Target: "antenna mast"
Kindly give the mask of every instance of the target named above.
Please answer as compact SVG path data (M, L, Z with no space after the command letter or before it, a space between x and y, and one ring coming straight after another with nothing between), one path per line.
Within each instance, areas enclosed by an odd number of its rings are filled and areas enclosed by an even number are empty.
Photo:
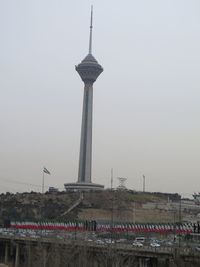
M90 29L89 44L89 54L92 54L92 35L93 21L93 6L91 6L91 16L90 25Z
M113 190L113 168L111 168L111 190Z
M118 177L119 183L118 189L121 190L126 190L125 181L126 183L127 178L122 177Z

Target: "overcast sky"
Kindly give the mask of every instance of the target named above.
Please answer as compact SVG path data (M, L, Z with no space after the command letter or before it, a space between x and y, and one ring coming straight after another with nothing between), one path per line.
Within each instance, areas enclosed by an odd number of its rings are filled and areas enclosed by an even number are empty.
M170 0L166 1L156 0L97 1L79 0L0 0L0 122L0 192L20 192L33 190L37 191L41 190L43 165L52 173L45 176L45 185L62 189L64 182L77 182L83 93L83 84L74 67L87 55L88 47L90 12L90 5L94 4L93 54L104 69L94 86L93 147L92 181L110 187L111 167L114 171L114 187L118 186L117 177L127 177L126 186L131 189L142 190L142 174L146 176L146 191L177 192L189 197L193 192L200 192L200 103L200 15L200 0Z

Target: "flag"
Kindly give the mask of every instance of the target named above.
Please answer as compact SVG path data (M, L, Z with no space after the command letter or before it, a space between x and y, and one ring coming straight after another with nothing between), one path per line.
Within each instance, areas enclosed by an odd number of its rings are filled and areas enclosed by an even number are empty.
M43 172L50 175L51 174L44 166Z

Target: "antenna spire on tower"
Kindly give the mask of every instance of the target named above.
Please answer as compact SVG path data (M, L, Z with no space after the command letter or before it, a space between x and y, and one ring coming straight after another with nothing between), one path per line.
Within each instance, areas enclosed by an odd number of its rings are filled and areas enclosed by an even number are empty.
M89 54L93 53L92 52L92 32L93 24L92 26L93 20L93 6L91 6L91 16L90 25L90 29L89 44Z

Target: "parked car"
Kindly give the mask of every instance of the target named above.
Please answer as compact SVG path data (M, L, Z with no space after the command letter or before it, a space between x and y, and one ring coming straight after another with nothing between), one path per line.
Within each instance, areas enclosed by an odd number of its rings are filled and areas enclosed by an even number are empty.
M145 242L145 237L136 237L135 240L137 242L141 242L141 243Z
M160 247L160 244L156 243L150 243L150 246L155 248Z
M143 244L141 242L135 241L131 244L135 247L143 247Z
M198 251L200 251L200 245L198 245L195 249Z
M173 242L171 241L166 241L165 244L167 246L173 246Z
M115 242L115 241L109 238L104 240L106 241L105 242L108 244L114 244Z
M104 244L104 241L99 239L98 239L94 242L97 244Z

